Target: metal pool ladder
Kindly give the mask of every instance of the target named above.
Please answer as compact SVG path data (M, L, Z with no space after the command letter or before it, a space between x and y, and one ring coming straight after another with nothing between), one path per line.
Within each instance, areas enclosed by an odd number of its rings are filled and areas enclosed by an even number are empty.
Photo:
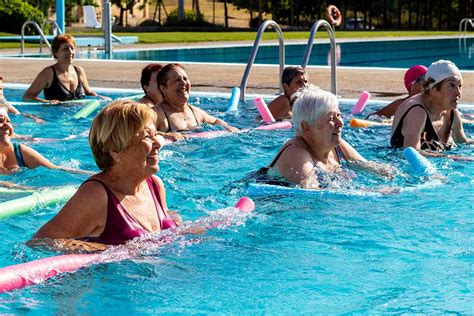
M240 100L245 101L245 96L246 88L251 68L253 65L263 33L267 27L271 27L277 32L279 43L279 70L280 74L279 79L280 93L283 92L281 78L284 69L285 59L285 52L283 35L280 27L274 20L268 20L263 23L260 26L250 55L247 64L240 86Z
M472 29L473 27L474 29L474 18L463 18L459 23L459 36L463 36L465 37L467 32L467 28L468 24L470 24Z
M39 52L42 53L42 42L44 41L51 53L52 49L50 44L42 30L36 21L28 20L22 25L21 32L21 49L20 53L24 55L24 42L25 30L26 26L31 25L37 30L40 36L40 39Z
M330 48L331 70L331 92L336 95L337 90L336 69L336 49L335 34L333 29L327 21L323 20L317 20L313 25L311 29L310 34L301 66L304 68L307 66L311 53L315 36L317 32L320 27L325 27L329 37L330 41Z

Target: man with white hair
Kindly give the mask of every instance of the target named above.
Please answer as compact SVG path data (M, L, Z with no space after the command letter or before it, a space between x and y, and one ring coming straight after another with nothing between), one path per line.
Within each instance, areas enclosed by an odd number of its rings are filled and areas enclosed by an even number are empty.
M463 129L460 112L456 109L461 98L462 86L462 74L453 62L446 60L440 60L431 64L426 73L424 84L424 92L416 95L405 101L396 111L392 125L391 140L392 147L412 147L418 150L423 150L424 154L433 155L433 152L441 152L451 148L455 142L462 143L474 143L474 139L469 139L465 134Z

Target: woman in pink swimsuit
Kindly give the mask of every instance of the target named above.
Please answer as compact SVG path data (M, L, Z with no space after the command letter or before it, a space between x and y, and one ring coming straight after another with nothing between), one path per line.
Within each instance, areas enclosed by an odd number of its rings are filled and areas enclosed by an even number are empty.
M105 249L105 245L122 244L131 239L177 226L167 209L165 188L161 179L154 174L159 171L158 154L164 139L157 134L155 125L156 115L148 106L128 100L114 101L104 108L93 121L89 138L93 154L97 165L102 171L85 181L58 214L48 222L34 235L35 239L53 239L55 248L95 250ZM177 222L180 216L175 216Z

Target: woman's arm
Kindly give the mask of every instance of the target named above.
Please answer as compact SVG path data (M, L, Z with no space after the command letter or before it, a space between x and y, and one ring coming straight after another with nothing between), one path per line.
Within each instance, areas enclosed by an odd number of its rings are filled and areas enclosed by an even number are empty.
M23 96L23 101L31 101L29 100L36 101L46 103L56 104L60 102L59 100L48 100L37 97L42 90L50 85L53 79L53 72L51 67L46 67L40 72L31 85L25 92Z
M240 130L239 129L228 124L224 121L213 116L209 114L205 111L197 107L190 105L189 105L197 116L200 123L206 123L208 124L221 126L223 127L230 132L237 132Z
M458 143L463 143L474 144L474 139L470 138L467 137L464 131L460 112L456 109L454 112L453 124L452 129L453 132L452 137L453 135L453 140Z
M77 70L78 68L79 78L81 81L86 95L90 96L94 96L102 99L106 101L111 101L112 99L108 97L99 95L90 88L85 71L82 67L78 66L76 66Z
M351 166L355 167L358 169L364 170L379 175L392 179L398 171L396 168L388 164L372 161L368 161L357 152L349 143L344 140L341 140L340 148L343 152L346 159L350 162Z
M105 225L107 213L107 195L104 188L100 183L94 181L83 184L73 196L59 212L59 213L39 229L33 238L66 239L99 236Z
M28 168L35 168L41 166L52 169L56 169L68 172L80 174L84 174L91 175L95 174L94 172L77 169L63 166L57 166L51 162L38 152L32 148L23 144L19 144L19 148L21 152L25 163Z
M425 127L427 115L424 109L420 107L415 107L409 111L405 117L402 123L403 124L401 132L404 137L404 141L403 148L412 147L420 151L421 145L421 139L422 133Z

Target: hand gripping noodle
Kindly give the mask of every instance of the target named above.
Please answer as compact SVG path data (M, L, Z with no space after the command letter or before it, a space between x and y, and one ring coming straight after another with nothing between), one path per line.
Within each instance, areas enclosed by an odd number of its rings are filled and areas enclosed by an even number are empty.
M87 265L101 263L100 254L73 254L69 255L63 255L50 257L10 266L0 269L0 292L6 292L22 288L34 284L38 284L52 277L65 272L73 272ZM242 197L234 206L242 213L249 213L253 211L255 207L254 201L246 197ZM208 223L207 228L219 227L220 222L216 220L216 223Z
M275 120L272 114L265 103L265 102L262 97L257 97L254 99L254 103L260 115L265 123L271 123L275 122Z
M356 114L362 111L371 95L368 91L363 91L360 96L358 100L354 106L352 110L352 114Z
M432 175L436 173L436 170L434 166L430 163L428 159L421 155L417 150L412 147L408 147L403 151L403 155L413 168L416 173L422 175L428 175L426 176Z
M238 109L239 100L240 94L240 88L236 87L235 86L232 90L230 99L229 100L228 107L226 111L226 112L235 111Z

